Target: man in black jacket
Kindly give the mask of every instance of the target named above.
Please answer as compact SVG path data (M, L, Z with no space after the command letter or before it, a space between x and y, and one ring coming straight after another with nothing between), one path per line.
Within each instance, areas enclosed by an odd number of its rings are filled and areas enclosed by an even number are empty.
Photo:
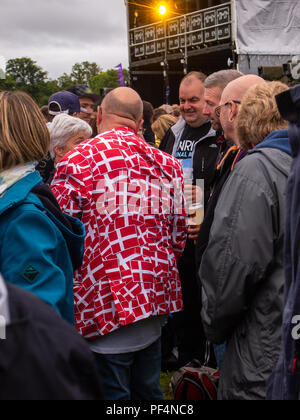
M208 202L210 189L214 176L219 152L216 131L211 127L211 123L203 113L203 109L205 105L204 96L204 82L206 77L203 73L191 72L181 82L179 94L182 117L167 133L161 144L160 149L176 157L181 163L183 167L185 178L191 180L186 183L196 185L200 180L204 180L204 205ZM184 305L184 312L176 316L179 326L178 331L180 335L178 348L179 352L179 365L182 366L194 358L204 361L206 340L201 325L201 320L197 297L198 293L194 241L189 239L179 265L179 270L182 286ZM191 230L195 234L195 229Z

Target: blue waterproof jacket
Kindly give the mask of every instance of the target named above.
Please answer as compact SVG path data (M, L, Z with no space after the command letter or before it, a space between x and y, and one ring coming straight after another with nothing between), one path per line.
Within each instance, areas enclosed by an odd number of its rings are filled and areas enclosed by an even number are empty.
M57 211L59 218L45 206L41 200L32 190L43 183L38 171L26 176L10 188L0 199L0 271L7 282L25 289L34 294L50 305L67 321L74 324L73 271L81 266L83 256L85 232L84 227L80 221Z

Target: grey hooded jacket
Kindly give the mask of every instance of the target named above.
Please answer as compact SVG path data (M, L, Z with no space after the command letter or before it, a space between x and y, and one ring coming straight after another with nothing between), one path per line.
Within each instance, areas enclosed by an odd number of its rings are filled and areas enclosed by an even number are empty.
M6 327L9 323L10 319L9 305L8 300L8 294L6 286L2 277L0 273L0 341L6 338Z
M276 364L280 350L284 284L283 251L284 238L285 192L292 159L286 152L272 146L255 149L238 164L222 190L215 213L215 219L211 230L209 244L203 256L200 272L200 277L203 288L203 304L202 317L206 336L212 343L219 344L227 341L227 348L222 367L219 388L219 399L249 400L266 399L266 382ZM278 140L288 143L287 130L279 130L275 136L285 137Z

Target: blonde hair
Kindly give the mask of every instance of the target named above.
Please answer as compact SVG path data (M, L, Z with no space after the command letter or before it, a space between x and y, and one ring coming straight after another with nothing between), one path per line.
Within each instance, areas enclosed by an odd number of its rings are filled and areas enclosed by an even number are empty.
M23 92L8 92L4 91L0 93L0 171L10 169L18 165L43 159L46 155L48 151L50 142L50 136L43 116L38 106L30 96Z
M274 131L288 128L288 122L283 119L280 114L276 102L275 96L280 93L289 89L289 87L283 83L279 82L271 82L252 86L246 93L243 98L242 103L237 118L237 130L239 142L243 149L248 150L262 142L270 134Z
M151 126L152 130L158 139L161 141L170 127L177 123L177 119L172 115L168 114L164 114L159 117Z

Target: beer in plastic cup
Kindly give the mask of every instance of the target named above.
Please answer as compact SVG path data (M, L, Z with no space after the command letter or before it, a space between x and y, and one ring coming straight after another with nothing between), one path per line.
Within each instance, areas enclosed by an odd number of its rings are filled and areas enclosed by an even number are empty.
M189 207L189 218L188 216L189 225L194 226L200 228L203 222L204 216L204 207L202 203L197 203L190 206Z

